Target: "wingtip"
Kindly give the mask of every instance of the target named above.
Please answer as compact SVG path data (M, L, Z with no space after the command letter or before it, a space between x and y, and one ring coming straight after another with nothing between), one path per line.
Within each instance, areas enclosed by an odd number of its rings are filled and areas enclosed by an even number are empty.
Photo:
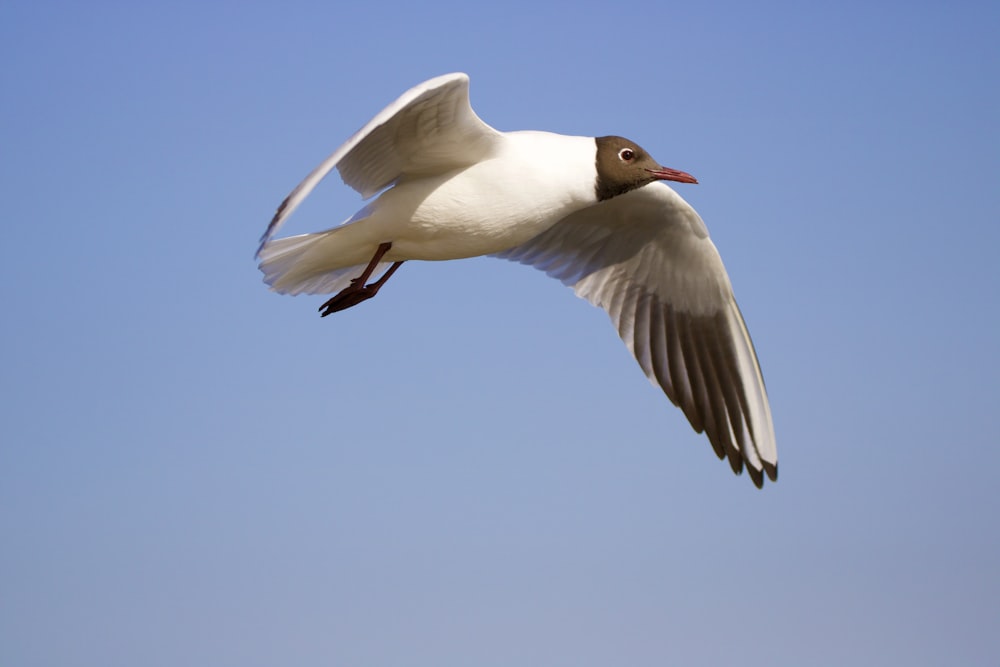
M746 468L756 488L763 489L765 475L772 483L777 482L778 476L777 463L773 464L761 461L763 468L757 469L747 464Z
M739 475L743 473L744 463L742 458L738 452L731 452L728 457L729 464L734 474ZM750 466L746 466L748 470L751 470Z
M259 240L258 246L254 255L254 260L260 262L261 260L261 254L268 243L271 237L270 233L264 233Z
M292 194L283 199L281 203L277 208L265 231L261 236L259 240L259 244L254 258L259 259L260 254L276 230L282 217L284 212L288 206Z

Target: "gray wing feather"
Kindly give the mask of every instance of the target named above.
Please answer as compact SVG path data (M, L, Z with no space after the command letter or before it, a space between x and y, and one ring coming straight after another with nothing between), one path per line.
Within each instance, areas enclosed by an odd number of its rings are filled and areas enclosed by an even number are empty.
M572 214L530 241L495 256L536 267L573 288L579 296L606 310L617 330L648 378L679 406L694 429L705 433L719 458L727 458L736 474L746 467L755 485L762 486L765 473L772 481L777 479L777 453L770 409L757 357L720 257L697 213L666 184L655 183Z

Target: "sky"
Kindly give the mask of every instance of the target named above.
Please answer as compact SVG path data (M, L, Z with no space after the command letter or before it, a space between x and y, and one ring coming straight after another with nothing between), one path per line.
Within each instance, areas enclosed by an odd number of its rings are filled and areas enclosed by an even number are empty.
M0 665L46 666L469 665L995 665L1000 649L1000 560L998 287L1000 140L1000 5L984 2L452 3L12 2L0 4L0 184L5 216L0 344ZM451 71L469 72L473 108L496 129L628 136L665 164L694 174L701 183L676 188L703 216L726 264L760 357L775 422L782 477L762 490L732 472L639 370L602 312L530 267L488 258L405 265L373 301L322 320L319 296L279 296L266 290L252 256L277 204L311 169L391 100L422 80ZM364 202L333 175L297 211L283 232L319 231L347 219Z

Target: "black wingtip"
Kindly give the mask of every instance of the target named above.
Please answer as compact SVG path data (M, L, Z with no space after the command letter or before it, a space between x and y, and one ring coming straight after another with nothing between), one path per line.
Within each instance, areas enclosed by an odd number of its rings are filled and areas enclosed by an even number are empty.
M731 468L734 474L739 475L742 473L744 467L743 460L737 452L730 452L728 459ZM749 466L747 466L748 470Z
M288 205L291 194L282 201L268 225L265 231L260 238L258 248L255 254L255 259L259 259L260 254L263 249L273 234L279 221Z

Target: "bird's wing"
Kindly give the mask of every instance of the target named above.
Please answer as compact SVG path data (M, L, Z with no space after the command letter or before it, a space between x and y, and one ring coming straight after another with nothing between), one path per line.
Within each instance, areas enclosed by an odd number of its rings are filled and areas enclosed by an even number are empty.
M777 479L777 451L767 394L753 344L733 294L727 272L700 216L666 184L656 182L570 215L530 241L495 256L534 266L573 288L577 295L606 310L617 330L649 379L680 407L695 430L706 433L718 457L727 457L737 475L745 464L754 483L760 488L764 472L772 481Z
M337 168L344 182L368 198L403 177L435 174L474 164L492 153L502 135L482 121L472 109L469 100L469 77L462 72L436 77L409 90L379 113L309 174L282 202L261 238L258 253L303 200L332 169Z

